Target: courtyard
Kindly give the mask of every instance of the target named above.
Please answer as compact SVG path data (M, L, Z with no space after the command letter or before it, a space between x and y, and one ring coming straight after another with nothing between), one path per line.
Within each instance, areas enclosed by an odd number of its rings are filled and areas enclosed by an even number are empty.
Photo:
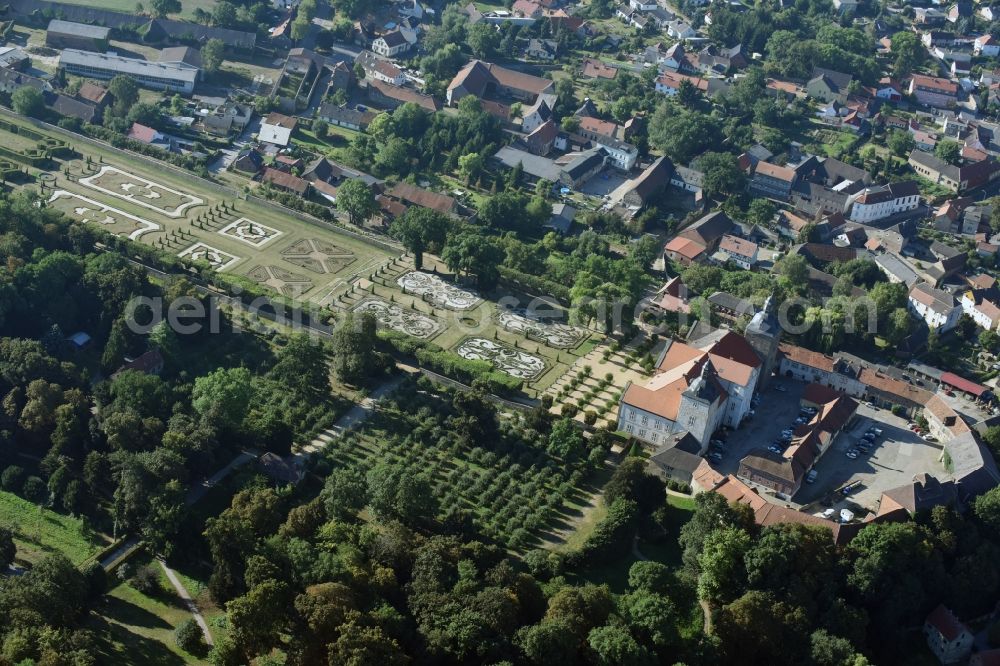
M781 501L772 494L761 492L762 496L773 502L818 514L829 507L850 509L860 517L867 511L874 511L883 492L910 482L916 474L928 473L944 480L948 475L939 459L942 452L942 444L925 441L907 428L907 419L895 416L888 410L869 407L862 401L852 424L840 434L814 467L818 475L814 484L804 483L791 501ZM765 391L759 392L760 399L753 418L744 422L741 427L728 433L724 458L714 468L725 475L738 473L740 460L755 448L766 448L778 437L784 428L792 426L800 410L800 400L806 383L785 378L775 378ZM872 426L882 428L883 434L869 453L852 460L846 456L847 451L855 447L863 434ZM849 497L839 491L849 484L855 484Z
M838 508L862 507L868 510L875 510L884 491L912 482L914 475L928 473L942 480L950 476L940 460L943 444L927 442L907 428L907 420L893 415L888 410L871 408L862 404L857 413L857 420L850 432L843 433L815 466L818 476L814 484L805 484L795 497L796 501L806 505L822 501L828 494L835 493L830 499L835 500L829 505ZM852 460L845 455L848 450L855 447L862 434L873 425L882 429L883 434L869 453ZM858 483L847 498L836 492L846 484ZM828 505L824 504L816 509L821 510Z

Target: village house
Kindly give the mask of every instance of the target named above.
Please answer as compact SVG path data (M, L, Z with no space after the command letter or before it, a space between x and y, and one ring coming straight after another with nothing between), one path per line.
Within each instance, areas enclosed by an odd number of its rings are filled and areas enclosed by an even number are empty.
M384 57L394 57L409 50L411 45L400 30L396 29L382 35L373 40L371 47L374 52Z
M868 187L848 197L849 214L847 218L856 223L866 224L908 211L915 210L920 206L920 193L915 181L904 181L877 187Z
M258 139L263 142L272 144L283 147L286 147L289 143L297 125L297 119L277 112L272 112L266 118L262 120L260 130L258 134Z
M977 56L990 57L995 57L1000 54L1000 38L989 34L976 37L974 44L974 51Z
M261 178L261 182L271 187L280 191L304 197L307 195L310 189L310 183L302 178L275 168L266 167Z
M648 472L667 481L673 481L690 485L695 472L703 461L700 454L702 449L701 444L689 432L682 431L665 435L663 443L650 455L647 467Z
M796 171L789 168L762 161L757 164L749 185L751 192L759 196L787 201L789 198L797 177Z
M945 665L958 663L967 658L971 652L974 642L974 637L967 627L955 616L953 612L943 605L939 605L926 618L923 627L923 632L928 646L940 662Z
M746 270L750 269L757 263L758 248L757 244L737 236L727 234L720 240L718 255L722 255L723 261L730 261Z
M924 320L931 329L937 329L942 332L949 330L957 324L962 311L955 303L955 299L951 293L937 289L925 283L920 282L911 287L908 300L909 309L919 317Z
M913 74L907 93L914 96L919 103L928 106L940 108L952 108L957 104L958 84L947 79L917 74Z
M365 70L366 76L370 76L376 80L397 86L402 86L406 81L406 77L402 70L391 62L375 59L370 68Z
M919 175L956 193L961 194L984 185L1000 176L1000 165L992 159L957 166L944 161L932 154L919 150L915 150L910 153L908 162Z
M447 104L456 106L458 101L467 95L473 95L481 99L492 99L499 95L508 96L520 101L533 103L538 96L544 94L554 94L554 81L523 73L478 60L472 60L456 74L447 88Z
M397 86L376 79L367 83L367 97L378 106L392 110L407 103L412 103L428 112L437 112L440 108L439 102L433 96L421 93L409 87Z
M339 106L329 103L323 103L317 111L317 118L323 120L328 123L334 125L357 131L363 131L371 122L376 117L375 113L367 111L363 112L346 106Z
M805 88L808 95L813 98L822 100L828 103L835 101L843 103L847 98L850 84L853 79L852 75L816 67Z
M714 251L720 241L733 227L733 221L723 212L717 211L706 215L682 231L665 246L664 253L670 259L686 266L707 259L710 253Z
M654 301L655 308L663 312L678 314L686 314L690 313L690 306L687 298L688 292L687 287L683 283L680 276L674 276L667 281L657 292Z
M636 210L642 208L654 197L661 193L670 183L674 168L672 163L665 155L658 158L637 177L633 179L622 199L624 205Z
M975 321L978 326L987 330L997 330L1000 325L1000 307L995 290L978 290L972 289L963 292L959 301L963 312Z

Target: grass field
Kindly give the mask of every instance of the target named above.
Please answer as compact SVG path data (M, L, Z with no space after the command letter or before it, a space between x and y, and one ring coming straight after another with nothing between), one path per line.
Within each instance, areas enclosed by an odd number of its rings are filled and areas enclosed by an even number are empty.
M131 13L139 13L139 6L143 7L142 12L147 14L150 10L149 3L144 3L139 0L64 0L67 4L80 5L99 9ZM182 10L179 14L169 16L173 18L191 19L196 8L200 8L210 13L216 4L216 0L181 0Z
M149 596L135 589L128 582L118 582L106 595L102 604L92 613L89 624L98 636L97 646L101 657L100 663L111 663L129 666L178 666L182 664L204 664L208 663L181 650L174 641L174 630L191 616L157 564L153 563L160 572L161 591L154 596ZM140 566L151 563L149 558L137 558L130 564ZM186 587L194 593L182 577Z
M27 563L34 563L49 554L58 552L63 554L77 565L99 551L110 542L100 535L88 531L80 520L39 507L10 493L0 491L0 524L14 531L17 548L16 560Z

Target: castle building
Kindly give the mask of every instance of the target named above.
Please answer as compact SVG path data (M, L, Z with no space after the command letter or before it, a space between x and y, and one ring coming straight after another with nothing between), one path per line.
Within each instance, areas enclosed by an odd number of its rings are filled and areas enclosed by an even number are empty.
M705 451L714 432L723 425L737 428L751 410L751 400L765 368L774 368L774 355L777 351L777 337L773 342L767 341L768 331L779 332L776 322L764 316L758 323L755 343L729 330L720 329L689 342L670 341L664 350L657 365L656 374L645 383L628 383L619 406L618 429L654 446L664 443L672 433L686 432L691 434ZM758 349L771 356L763 360Z
M766 388L769 380L778 367L778 351L781 331L773 296L769 296L766 300L762 309L754 314L744 333L747 342L761 360L762 365L758 384L761 389Z

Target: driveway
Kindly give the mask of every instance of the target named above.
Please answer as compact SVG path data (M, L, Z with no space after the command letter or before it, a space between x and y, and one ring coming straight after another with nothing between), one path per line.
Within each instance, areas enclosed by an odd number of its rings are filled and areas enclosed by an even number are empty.
M240 135L231 143L230 147L220 150L220 156L208 166L209 171L214 174L219 173L227 169L237 157L240 151L248 146L253 136L259 132L261 124L261 120L259 116L254 116Z

